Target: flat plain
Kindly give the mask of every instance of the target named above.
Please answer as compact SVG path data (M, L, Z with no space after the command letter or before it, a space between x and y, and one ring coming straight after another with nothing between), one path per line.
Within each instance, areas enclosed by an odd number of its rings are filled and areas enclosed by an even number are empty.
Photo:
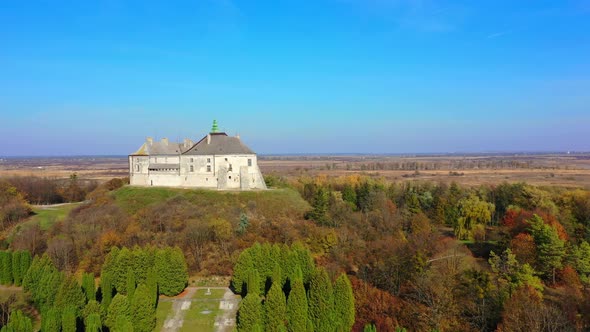
M302 176L323 176L334 177L360 174L375 177L380 177L395 181L425 180L448 183L453 182L464 185L497 184L503 182L525 182L536 185L543 185L590 188L590 153L564 153L522 154L478 154L412 155L276 155L259 156L259 165L263 174L280 176L292 179ZM52 178L67 178L76 173L80 179L103 181L116 177L128 177L128 160L126 156L91 157L38 157L0 158L0 177L19 176L34 176Z

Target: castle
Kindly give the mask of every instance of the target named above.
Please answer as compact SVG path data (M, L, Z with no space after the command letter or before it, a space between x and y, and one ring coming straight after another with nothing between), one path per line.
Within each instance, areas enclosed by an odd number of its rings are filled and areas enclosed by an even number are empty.
M265 183L257 163L257 155L241 141L239 136L231 137L223 132L219 132L217 122L214 120L211 132L196 143L187 138L181 143L170 142L164 137L160 142L148 137L143 145L134 153L129 156L130 185L139 186L156 186L205 188L225 190L230 189L239 190L266 189Z

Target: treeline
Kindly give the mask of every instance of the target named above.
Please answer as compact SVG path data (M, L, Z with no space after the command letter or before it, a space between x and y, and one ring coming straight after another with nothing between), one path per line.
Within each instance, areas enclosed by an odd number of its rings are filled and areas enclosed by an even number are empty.
M391 331L404 327L410 330L469 330L492 331L500 327L505 331L522 330L576 330L590 327L590 294L588 290L590 255L590 192L579 189L537 187L521 183L492 186L466 187L425 182L391 183L378 179L352 176L337 178L303 178L293 184L313 207L306 216L317 224L334 229L337 239L331 243L328 260L355 272L362 281L354 287L357 304L357 331L367 323L374 323L379 331ZM386 307L390 315L388 319L372 314ZM369 295L361 282L377 286ZM533 315L525 309L529 306L536 309ZM455 239L465 240L465 247ZM547 294L551 295L552 301L545 300ZM378 293L385 290L388 295Z
M16 189L28 203L37 205L46 204L56 204L68 202L74 202L83 201L88 193L92 192L98 185L98 181L79 179L75 172L67 179L49 178L29 176L25 177L6 177L1 180L5 182Z
M262 244L257 243L241 252L235 267L231 285L243 296L237 316L238 331L309 331L350 331L355 320L354 298L350 282L346 274L341 274L333 284L325 269L316 267L309 251L299 244L288 246L268 243Z
M90 273L83 273L81 285L74 276L58 270L47 255L37 256L32 260L29 252L0 252L0 280L5 284L19 284L21 280L24 290L30 293L32 301L41 314L41 331L102 331L105 327L112 331L126 331L145 332L152 331L155 327L157 300L159 294L176 295L185 288L188 278L186 264L183 253L177 248L136 247L132 249L114 247L109 253L102 269L99 288L97 287L94 275ZM16 311L10 315L9 323L1 330L25 332L32 331L32 325L29 318Z

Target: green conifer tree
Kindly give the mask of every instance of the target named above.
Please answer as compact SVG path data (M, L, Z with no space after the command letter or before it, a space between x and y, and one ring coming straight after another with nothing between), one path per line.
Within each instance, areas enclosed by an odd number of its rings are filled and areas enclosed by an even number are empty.
M156 320L156 312L152 302L152 295L149 289L145 284L140 284L137 288L131 301L131 319L134 327L134 331L139 332L151 332L155 328Z
M112 330L114 332L134 332L134 328L133 324L128 316L122 315L118 316L116 321L115 326Z
M43 332L61 332L61 312L55 308L51 308L42 313L41 317L42 329Z
M250 273L255 270L254 264L251 253L251 250L248 248L241 252L235 265L234 264L233 274L232 278L231 283L232 288L238 293L244 296L246 295L245 289L243 287L247 280Z
M175 296L184 290L188 281L188 270L184 255L179 247L171 248L169 247L156 252L155 265L157 271L159 291L162 294L169 296Z
M100 315L95 313L88 316L85 320L85 331L88 332L101 332L102 330L102 325Z
M132 301L136 287L136 283L135 274L132 268L129 268L127 272L126 293L128 297L129 301Z
M103 310L106 311L110 305L113 297L113 289L112 280L110 272L103 270L101 274L101 281L100 279L101 284L100 288L101 294L101 305L103 306Z
M117 256L112 276L113 278L113 284L118 293L127 294L127 273L130 267L133 267L133 263L134 256L131 250L130 250L124 246L119 252Z
M55 307L61 310L65 311L65 307L74 307L76 317L84 307L86 303L86 298L80 286L76 280L73 276L69 276L64 279L59 288L55 300Z
M1 266L0 275L0 282L4 285L13 285L12 256L12 252L8 251L0 251L0 262Z
M94 276L92 273L84 273L82 277L82 287L87 300L88 301L96 300L96 290Z
M335 299L334 308L336 332L350 332L355 320L355 310L354 297L350 281L345 274L341 274L337 279L334 286L334 301Z
M286 330L285 324L286 318L286 299L282 289L282 285L280 285L280 277L278 282L273 282L273 283L266 297L264 307L266 316L265 321L265 331L274 332L281 332Z
M334 298L332 284L326 271L322 268L319 268L313 275L310 282L309 297L308 303L309 305L309 314L314 326L314 331L319 332L334 331Z
M73 306L68 306L63 309L61 323L62 321L62 332L76 332L76 327L77 313L76 315L77 308Z
M98 314L101 315L102 312L100 303L99 303L95 300L90 300L81 312L81 316L85 321L90 315L94 314Z
M249 293L240 303L240 304L237 316L237 323L238 331L243 332L259 331L263 325L263 320L262 316L263 314L263 310L261 302L259 295L255 293Z
M20 259L20 269L23 280L27 273L32 261L32 259L31 255L29 251L21 251L20 254L21 258Z
M21 269L21 256L22 258L20 251L16 251L12 253L12 264L11 264L14 283L16 286L20 286L22 283L22 279L23 275Z
M111 329L114 329L116 326L117 319L122 316L128 319L131 315L130 305L128 301L127 296L120 294L116 294L113 299L107 311L107 317L106 315L105 325Z
M303 282L301 278L296 278L291 284L291 289L287 303L287 327L289 332L307 331L308 309L307 299Z
M151 303L154 308L156 308L157 304L158 296L158 288L156 272L154 267L152 267L147 271L146 285L150 295Z
M33 332L33 327L32 322L30 318L23 314L21 310L15 310L10 314L8 322L2 329L2 332Z

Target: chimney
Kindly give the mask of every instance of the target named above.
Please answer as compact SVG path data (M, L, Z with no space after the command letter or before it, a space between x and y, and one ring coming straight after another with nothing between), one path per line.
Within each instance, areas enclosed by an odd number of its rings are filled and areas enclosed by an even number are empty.
M207 136L207 144L210 144L211 142L211 136L209 133Z
M152 145L153 143L153 139L152 137L148 137L147 136L146 141L149 145Z
M184 144L185 148L188 148L192 146L193 144L193 143L191 139L185 138L184 140Z
M168 143L168 138L162 138L161 142L166 145L168 145L169 141Z

